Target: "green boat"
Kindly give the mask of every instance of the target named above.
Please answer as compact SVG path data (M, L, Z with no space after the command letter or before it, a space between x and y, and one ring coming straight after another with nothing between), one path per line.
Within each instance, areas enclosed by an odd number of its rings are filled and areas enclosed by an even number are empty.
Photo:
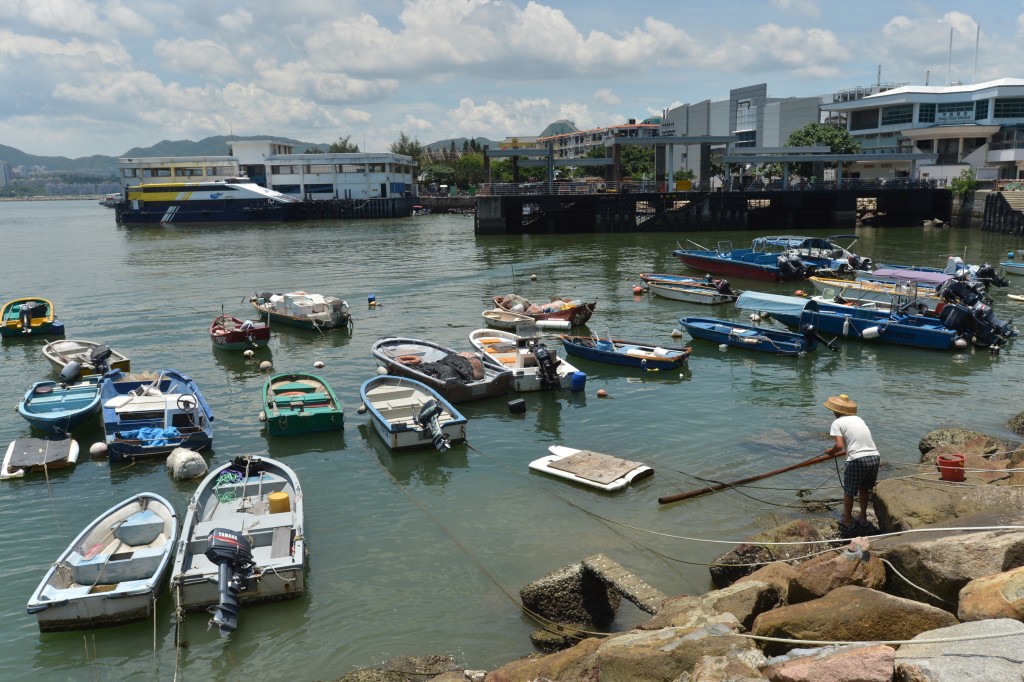
M343 429L344 413L340 402L328 383L319 376L303 373L283 373L271 376L266 382L263 389L263 409L260 420L266 422L269 436L300 434Z

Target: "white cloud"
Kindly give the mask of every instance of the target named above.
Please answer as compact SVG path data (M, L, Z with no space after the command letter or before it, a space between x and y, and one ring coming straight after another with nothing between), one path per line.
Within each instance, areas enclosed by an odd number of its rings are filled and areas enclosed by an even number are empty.
M606 104L620 104L622 100L609 89L607 88L601 88L594 92L593 98L597 101Z
M233 12L219 16L217 20L218 25L225 30L242 32L249 28L253 23L253 16L248 10L240 7Z
M95 3L81 0L37 0L33 1L7 0L4 4L3 11L5 16L23 20L33 28L68 34L78 34L90 36L110 35L106 22L100 20Z
M156 27L151 22L134 10L119 1L108 2L103 11L105 18L112 28L142 36L148 36L156 33Z
M198 70L221 77L240 74L245 71L234 55L228 48L209 39L189 40L180 37L173 40L158 40L153 47L154 54L165 66L176 71L186 73Z
M131 63L131 57L120 43L86 42L76 38L65 43L54 39L22 34L15 34L8 30L0 29L0 58L7 60L23 60L29 65L35 64L37 72L36 77L41 76L39 72L60 74L62 70L75 71L92 68L103 64L117 66L125 66Z
M790 11L815 18L819 18L822 14L816 3L811 0L771 0L772 5L784 11Z

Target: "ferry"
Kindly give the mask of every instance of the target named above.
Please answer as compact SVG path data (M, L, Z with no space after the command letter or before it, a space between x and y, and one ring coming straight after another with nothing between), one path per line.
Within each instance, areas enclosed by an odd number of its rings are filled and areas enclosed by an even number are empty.
M301 201L297 198L261 186L244 177L223 180L180 183L150 183L126 188L126 201L115 206L117 223L130 224L257 222L280 222L298 218L297 209Z

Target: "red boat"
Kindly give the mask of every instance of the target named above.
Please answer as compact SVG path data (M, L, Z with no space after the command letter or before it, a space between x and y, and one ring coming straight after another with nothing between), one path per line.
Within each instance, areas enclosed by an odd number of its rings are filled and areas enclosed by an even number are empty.
M229 350L243 350L266 346L270 338L270 326L266 323L240 319L222 314L214 319L210 326L209 331L214 347Z
M566 298L552 297L549 302L541 304L533 304L523 297L515 294L509 294L505 296L494 296L493 301L495 306L507 311L521 313L529 316L536 320L560 320L569 321L572 326L582 326L590 319L596 306L596 301L588 302Z

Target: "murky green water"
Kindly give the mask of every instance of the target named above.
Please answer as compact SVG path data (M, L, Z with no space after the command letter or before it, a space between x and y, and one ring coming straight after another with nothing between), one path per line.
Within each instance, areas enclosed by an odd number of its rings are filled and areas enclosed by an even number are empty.
M663 535L719 540L740 539L773 520L797 516L795 489L821 487L816 496L838 497L834 466L802 469L744 491L659 507L657 497L689 488L689 474L724 480L775 469L821 453L830 416L820 402L841 391L858 400L886 461L916 463L918 439L933 427L958 424L998 434L1022 405L1020 341L994 356L986 352L943 353L848 342L837 355L825 352L799 359L773 358L696 342L688 371L644 374L578 361L589 377L585 393L526 394L527 413L511 415L503 398L465 405L470 447L392 455L357 413L358 386L376 370L368 348L377 337L395 334L425 338L464 350L491 296L513 290L538 300L554 294L598 300L590 329L670 345L678 316L694 314L746 319L732 307L707 308L632 294L638 272L685 272L670 251L688 235L664 234L474 238L471 217L437 215L390 222L319 222L283 226L119 229L110 210L91 202L1 202L0 229L5 237L2 296L42 295L54 300L69 337L103 341L131 356L134 370L177 368L196 378L216 414L211 466L243 453L268 453L294 467L303 483L310 559L307 596L293 602L245 608L237 632L222 642L197 613L176 629L170 600L165 594L155 621L105 630L41 635L23 606L48 566L87 522L115 503L145 489L165 495L183 511L195 484L172 482L161 463L116 466L84 456L76 470L0 484L0 568L5 635L0 641L0 676L4 679L157 679L324 679L401 654L451 653L469 668L490 668L529 652L531 624L514 602L523 584L600 551L668 593L703 592L710 586L705 564L729 546ZM263 376L254 362L212 349L205 329L220 310L251 318L246 298L254 291L299 289L343 295L355 309L355 332L324 335L281 329L259 360L270 358L278 370L308 370L317 359L347 409L345 433L268 440L257 421ZM862 229L857 251L876 260L941 265L950 254L997 262L1019 245L1010 237L952 230ZM622 493L605 495L527 472L527 464L558 443L604 451L651 464L657 473ZM0 443L30 434L13 408L31 382L50 375L40 339L3 341L0 371L7 409L0 421ZM646 616L625 604L615 626L626 629ZM999 316L1011 318L1024 309L996 291ZM705 244L727 237L744 244L755 234L689 235ZM794 286L733 282L734 286L788 293ZM99 426L75 434L85 450L101 436ZM374 311L365 304L370 293L381 303Z

